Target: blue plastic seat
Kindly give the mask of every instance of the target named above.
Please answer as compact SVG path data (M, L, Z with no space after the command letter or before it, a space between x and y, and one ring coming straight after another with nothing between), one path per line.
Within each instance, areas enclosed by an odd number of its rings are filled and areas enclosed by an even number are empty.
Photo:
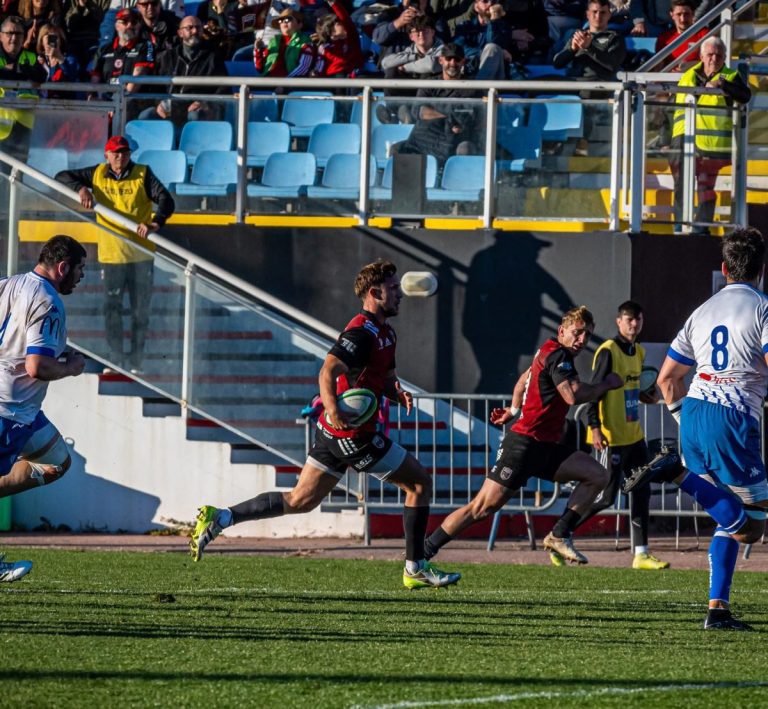
M497 164L504 170L512 172L523 172L526 167L533 167L540 164L542 141L541 129L537 126L510 125L499 121L497 131L497 143L504 147L511 157L504 160L498 160Z
M232 148L233 134L232 124L225 121L190 121L183 126L178 148L186 154L188 164L193 166L200 152L211 150L228 151Z
M363 105L362 98L360 96L352 105L351 113L349 122L362 126L362 109ZM373 130L377 127L382 124L376 114L376 102L372 103L371 118L371 130ZM384 96L383 92L374 91L371 95L380 97Z
M332 123L317 125L312 131L307 150L315 156L318 167L324 168L330 156L339 153L359 154L361 141L360 126L353 124Z
M128 139L135 154L139 156L139 151L152 150L172 150L174 140L174 124L169 120L137 120L126 122L124 134Z
M380 169L385 167L387 160L388 144L394 144L406 140L413 129L413 125L407 124L381 124L373 130L371 141L371 153L375 158Z
M247 127L247 165L251 167L263 167L268 157L274 153L284 153L289 152L291 138L288 124L281 122L248 122Z
M381 184L372 188L370 192L370 198L378 200L392 200L393 164L393 157L390 157L385 164ZM433 156L428 154L426 163L425 184L426 189L435 187L437 180L437 159Z
M274 93L270 92L251 92L248 105L248 122L276 122L278 119L278 104ZM225 105L223 120L235 126L237 122L237 114L238 106L236 100L229 100Z
M224 61L225 67L228 76L233 77L257 77L261 76L254 64L252 54L252 47L248 47L251 51L251 56L250 60Z
M627 51L632 51L637 52L641 51L646 52L652 55L656 53L656 44L657 38L653 37L647 37L625 36L625 44Z
M187 163L185 154L180 150L146 150L141 153L139 163L148 165L159 180L168 190L175 191L177 186L185 182L187 173Z
M205 196L220 197L234 194L237 182L237 151L204 150L197 156L189 183L177 185L176 193L181 196Z
M319 186L308 186L307 191L307 197L314 199L359 199L361 155L357 154L334 154L329 157ZM373 186L376 182L377 172L375 161L371 159L369 163L369 185Z
M548 98L555 100L551 103L539 103L532 105L529 114L528 125L540 127L543 141L564 141L570 138L583 138L583 106L579 97L574 95L554 95Z
M427 198L431 201L480 201L484 184L485 156L452 156L446 161L443 171L440 187L427 189Z
M68 154L65 148L54 148L30 147L28 155L27 162L29 166L34 168L46 175L53 178L58 172L68 169ZM28 175L23 175L23 183L31 186L45 193L53 193L52 189L47 187Z
M90 148L77 153L70 153L68 157L69 159L69 168L74 169L79 169L96 165L106 161L103 148Z
M306 188L315 183L316 162L314 156L310 153L273 153L267 160L262 175L260 184L247 184L247 194L251 197L259 197L296 198L306 194Z
M283 103L281 120L291 125L291 135L299 137L310 137L313 128L317 125L334 122L335 106L330 92L320 91L316 92L304 91L290 92Z

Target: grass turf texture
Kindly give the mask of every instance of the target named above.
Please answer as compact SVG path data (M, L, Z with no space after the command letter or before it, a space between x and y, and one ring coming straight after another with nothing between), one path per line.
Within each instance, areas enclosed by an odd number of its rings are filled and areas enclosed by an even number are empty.
M766 677L768 617L764 573L737 573L734 602L738 611L762 633L705 632L701 628L708 577L698 571L641 572L625 569L488 565L463 565L464 578L458 587L407 592L400 584L402 565L392 562L210 556L196 565L179 554L13 550L12 558L30 558L36 563L32 574L18 583L0 585L2 616L0 647L3 707L188 706L242 707L459 706L637 706L658 703L666 707L763 705L768 689Z

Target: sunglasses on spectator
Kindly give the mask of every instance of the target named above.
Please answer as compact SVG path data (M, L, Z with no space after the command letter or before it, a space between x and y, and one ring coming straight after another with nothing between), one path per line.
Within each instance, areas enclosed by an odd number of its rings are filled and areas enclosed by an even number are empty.
M0 33L1 33L8 36L23 36L24 33L20 31L1 31Z
M283 17L285 18L280 18L278 21L279 24L284 24L291 23L295 22L295 18L291 17Z
M180 26L179 29L183 31L186 30L186 31L197 30L199 31L202 30L202 26L198 24L193 24L185 26Z

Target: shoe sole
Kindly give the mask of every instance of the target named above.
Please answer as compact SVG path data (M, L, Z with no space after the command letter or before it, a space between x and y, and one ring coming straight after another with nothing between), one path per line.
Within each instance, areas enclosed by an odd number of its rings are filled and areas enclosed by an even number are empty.
M403 578L403 584L406 589L411 590L418 590L426 588L445 588L451 585L456 585L461 578L460 576L454 580L450 581L443 584L437 585L412 579Z
M566 566L566 561L564 557L558 552L550 549L548 552L550 560L553 566L558 567L562 567Z
M558 550L550 546L545 544L544 547L550 554L550 558L552 561L553 565L559 565L552 559L552 555L556 555L569 563L579 565L584 565L588 564L588 559L584 558L582 559L574 558L562 553Z

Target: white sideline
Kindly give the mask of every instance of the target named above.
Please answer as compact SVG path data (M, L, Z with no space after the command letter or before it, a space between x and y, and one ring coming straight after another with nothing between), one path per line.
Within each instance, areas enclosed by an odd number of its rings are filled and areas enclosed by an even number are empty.
M759 687L768 687L768 682L727 682L692 684L647 686L634 688L610 687L592 690L525 692L492 696L445 700L423 701L404 701L390 704L370 705L352 705L349 709L408 709L418 707L431 707L475 705L529 700L534 699L550 699L591 698L609 695L626 695L651 692L669 692L691 690L733 689Z

